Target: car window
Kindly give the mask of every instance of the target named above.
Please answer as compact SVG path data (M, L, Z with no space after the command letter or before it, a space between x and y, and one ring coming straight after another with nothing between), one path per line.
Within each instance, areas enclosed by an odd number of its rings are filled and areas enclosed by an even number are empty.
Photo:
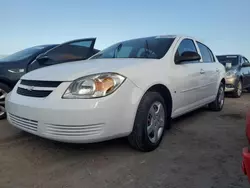
M163 38L157 37L146 37L148 38L143 38L130 40L121 42L113 45L101 51L95 55L91 57L91 59L95 59L114 58L144 58L157 59L161 59L168 51L172 44L175 39L176 38L170 37Z
M216 62L215 57L212 51L207 47L208 50L210 54L212 61L213 62L215 62L215 60Z
M208 63L214 62L214 58L212 53L208 47L203 44L199 42L197 42L198 46L200 50L201 55L203 60L203 62Z
M188 39L184 39L180 44L177 51L178 51L179 55L180 55L184 52L188 51L197 52L197 50L193 41L194 40Z
M227 62L228 63L231 63L233 67L234 66L237 66L241 60L239 59L240 57L236 55L224 55L220 56L217 56L218 61L225 66Z
M43 45L45 46L37 46L25 49L21 51L15 53L11 55L5 57L0 60L2 61L17 61L22 60L26 58L28 58L33 55L40 52L46 48L48 46Z
M92 42L91 40L87 40L85 41L78 41L70 43L64 44L47 52L46 55L51 59L54 61L58 62L69 61L80 60L87 59L89 54L90 54L90 49Z
M245 63L249 63L249 62L244 56L243 59Z
M125 58L129 56L133 49L134 48L127 46L129 47L125 47L121 48L122 49L118 52L120 53L117 53L117 57L120 58Z
M175 58L179 58L177 57L181 56L182 53L188 51L197 52L197 50L193 40L189 39L184 39L184 41L183 39L181 43L180 43L175 55ZM196 63L200 61L192 61L192 63Z
M245 61L243 57L241 57L241 65L245 63Z

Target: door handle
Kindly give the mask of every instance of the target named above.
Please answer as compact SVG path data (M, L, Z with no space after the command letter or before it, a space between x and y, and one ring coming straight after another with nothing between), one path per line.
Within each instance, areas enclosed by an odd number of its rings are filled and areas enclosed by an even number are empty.
M218 68L217 67L216 71L218 74L220 72Z
M200 71L200 74L204 74L205 72L202 68Z

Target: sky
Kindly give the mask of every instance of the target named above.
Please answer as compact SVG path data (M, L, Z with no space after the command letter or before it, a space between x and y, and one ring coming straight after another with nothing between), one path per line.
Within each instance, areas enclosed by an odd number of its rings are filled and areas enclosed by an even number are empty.
M192 36L202 41L212 49L215 54L241 54L250 59L250 0L153 0L124 0L122 1L112 0L44 0L40 1L32 0L8 0L0 2L0 54L10 54L22 49L37 45L45 44L60 43L75 39L97 37L96 48L102 49L111 45L117 42L129 39L149 36L171 34L178 34Z

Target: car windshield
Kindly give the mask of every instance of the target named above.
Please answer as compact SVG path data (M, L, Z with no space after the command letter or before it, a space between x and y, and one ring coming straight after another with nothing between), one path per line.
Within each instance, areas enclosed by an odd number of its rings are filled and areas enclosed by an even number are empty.
M60 45L47 52L46 52L45 56L50 57L48 58L54 61L59 62L74 61L81 60L89 58L89 55L91 52L92 51L91 46L93 42L92 40L82 40L78 41L74 41Z
M237 66L239 61L238 60L238 56L232 56L228 55L230 56L217 56L218 61L225 66L227 62L228 63L231 63L233 67L234 66Z
M101 51L91 58L92 59L114 58L142 58L159 59L163 57L167 52L172 44L175 38L173 37L150 37L146 38L143 38L131 40L126 41L118 43L107 48L105 50Z
M31 56L38 52L48 46L36 46L34 47L28 48L15 53L11 55L5 57L0 60L2 61L15 61L22 60Z

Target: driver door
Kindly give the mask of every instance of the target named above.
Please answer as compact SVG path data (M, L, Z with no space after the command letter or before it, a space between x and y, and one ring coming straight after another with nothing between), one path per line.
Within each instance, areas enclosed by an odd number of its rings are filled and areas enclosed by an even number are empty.
M204 76L202 67L203 63L200 61L187 61L180 64L176 64L174 65L171 78L175 84L173 88L176 92L174 96L173 96L175 103L173 111L173 117L176 117L189 111L196 108L196 107L200 105L203 98L202 94L203 94L201 89L202 87L202 80L204 80ZM178 46L177 50L175 54L175 58L179 56L181 54L186 51L190 51L198 53L197 48L194 41L191 39L183 39Z
M94 48L96 38L88 38L86 39L82 39L70 41L57 46L46 52L37 57L36 60L31 63L27 68L27 72L43 67L56 64L68 62L81 60L85 60L92 56L97 51Z

